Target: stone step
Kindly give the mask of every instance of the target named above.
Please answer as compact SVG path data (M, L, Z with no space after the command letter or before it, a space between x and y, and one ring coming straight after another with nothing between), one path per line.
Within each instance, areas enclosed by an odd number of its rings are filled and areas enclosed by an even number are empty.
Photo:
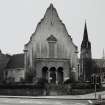
M57 96L58 94L58 92L56 91L50 91L49 94L51 96Z
M56 85L52 84L49 86L49 95L54 95L52 96L61 95L65 93L65 92L64 88L60 85L58 85L54 84Z

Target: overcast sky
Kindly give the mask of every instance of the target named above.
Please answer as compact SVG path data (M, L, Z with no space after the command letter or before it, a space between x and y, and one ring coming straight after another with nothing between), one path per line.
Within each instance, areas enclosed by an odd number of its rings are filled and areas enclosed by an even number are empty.
M44 15L46 10L52 1L55 8L56 8L59 15L64 24L65 24L69 34L70 34L73 39L73 42L78 46L78 50L80 50L80 45L83 38L83 34L85 21L86 18L87 24L89 39L91 41L92 47L92 56L96 58L101 58L103 53L103 49L105 49L105 0L0 0L0 49L1 49L3 53L14 54L23 52L24 46L24 44L28 42L31 35L35 30L37 24Z

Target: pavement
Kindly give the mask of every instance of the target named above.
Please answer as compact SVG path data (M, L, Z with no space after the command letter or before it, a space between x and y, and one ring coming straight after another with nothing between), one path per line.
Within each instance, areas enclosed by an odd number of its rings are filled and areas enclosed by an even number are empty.
M15 98L28 99L62 99L69 100L67 99L71 100L69 99L74 100L86 100L95 99L95 93L90 93L92 94L78 95L69 95L55 96L2 96L4 95L0 96L0 98ZM97 100L98 99L98 95L101 94L102 99L105 99L105 91L101 92L97 92L96 95Z
M0 96L0 105L88 105L88 103L92 103L95 102L95 94L93 93L89 94L81 95L71 95L55 96ZM97 97L98 99L98 95L101 94L103 99L105 99L105 91L101 92L97 92Z
M26 99L12 98L0 98L0 105L87 105L88 103L88 101L86 100L63 100L55 99L57 100L53 99L55 100L49 99Z

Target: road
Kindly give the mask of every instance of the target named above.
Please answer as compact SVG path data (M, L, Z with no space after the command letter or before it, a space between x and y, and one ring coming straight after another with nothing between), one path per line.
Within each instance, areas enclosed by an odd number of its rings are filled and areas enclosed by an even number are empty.
M13 96L0 96L0 105L86 105L88 104L88 100L93 99L94 99L94 93L90 93L92 94L80 95L76 95L60 96L38 96L40 97L36 96L38 97L20 96L17 97ZM101 94L103 99L105 99L105 91L101 92L97 92L97 97L98 99L98 95ZM75 100L76 99L78 100Z
M17 98L0 98L0 105L87 105L88 101L89 100L69 100L67 99L68 100L63 99L65 100L61 99L25 99L21 98L23 99Z

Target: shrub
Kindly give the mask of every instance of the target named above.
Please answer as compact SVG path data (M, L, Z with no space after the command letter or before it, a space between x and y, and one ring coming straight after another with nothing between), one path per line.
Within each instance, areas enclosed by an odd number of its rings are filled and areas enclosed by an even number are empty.
M72 88L75 89L90 89L91 87L90 83L76 82L78 83L72 83Z
M68 80L64 81L64 84L68 84L72 83L72 80L70 79L66 79Z
M48 82L46 79L41 78L37 78L33 80L33 84L43 88L47 88Z

